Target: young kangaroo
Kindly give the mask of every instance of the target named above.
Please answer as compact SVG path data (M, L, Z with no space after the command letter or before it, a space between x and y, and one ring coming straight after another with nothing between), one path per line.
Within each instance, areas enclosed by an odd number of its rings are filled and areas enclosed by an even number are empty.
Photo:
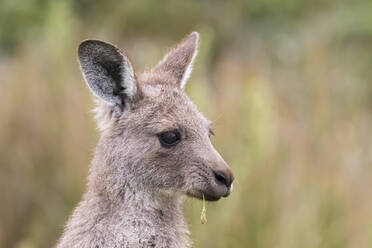
M140 74L136 74L127 56L113 45L97 40L87 40L81 43L78 49L78 57L85 80L94 95L98 98L97 103L96 116L101 133L90 169L86 191L81 201L74 211L57 246L63 248L141 247L178 248L189 247L190 243L188 236L189 232L183 216L183 203L186 196L202 199L204 194L206 200L215 201L230 194L234 177L230 168L211 144L209 137L213 133L209 122L197 109L183 91L188 79L197 50L199 39L198 33L194 32L172 50L151 70Z

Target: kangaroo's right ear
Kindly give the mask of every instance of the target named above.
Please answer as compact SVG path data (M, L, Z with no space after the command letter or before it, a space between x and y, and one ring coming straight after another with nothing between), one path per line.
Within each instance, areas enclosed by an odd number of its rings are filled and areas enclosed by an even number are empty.
M106 102L113 105L119 105L122 109L125 105L125 103L129 98L134 98L137 93L138 89L136 80L133 68L129 60L119 49L112 45L98 40L85 40L79 45L78 52L78 56L83 74L86 82L94 94Z

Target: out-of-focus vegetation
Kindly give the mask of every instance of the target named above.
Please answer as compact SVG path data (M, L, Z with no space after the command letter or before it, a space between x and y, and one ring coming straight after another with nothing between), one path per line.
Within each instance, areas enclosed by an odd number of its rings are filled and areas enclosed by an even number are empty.
M28 248L53 246L60 235L68 216L82 195L90 159L98 134L90 111L93 107L91 94L83 82L76 59L76 49L80 41L87 38L98 38L117 44L130 55L137 69L141 70L154 64L168 48L192 31L199 31L201 35L201 47L187 91L207 117L214 121L216 135L212 141L236 173L234 192L229 198L207 205L208 225L199 224L201 201L187 200L186 207L195 247L340 248L346 247L361 248L372 247L372 6L371 0L341 1L316 0L312 1L276 0L204 1L168 1L164 0L108 1L67 0L63 1L33 0L1 0L0 5L0 247Z

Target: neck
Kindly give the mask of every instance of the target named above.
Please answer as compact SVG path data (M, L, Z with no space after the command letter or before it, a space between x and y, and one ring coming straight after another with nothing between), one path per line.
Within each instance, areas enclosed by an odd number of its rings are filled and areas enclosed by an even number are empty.
M133 180L124 180L120 184L114 183L105 183L102 181L104 174L91 174L89 180L87 192L84 195L83 199L75 210L68 223L64 234L58 246L59 247L96 247L97 244L101 247L174 247L184 248L189 246L188 231L183 215L183 206L184 196L166 194L133 184ZM108 182L110 182L110 176L106 175Z

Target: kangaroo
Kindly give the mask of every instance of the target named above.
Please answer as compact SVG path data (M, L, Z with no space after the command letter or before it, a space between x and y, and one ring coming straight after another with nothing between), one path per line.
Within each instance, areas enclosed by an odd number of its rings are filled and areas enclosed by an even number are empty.
M83 75L88 86L97 99L96 116L101 133L90 167L86 190L81 201L73 212L57 245L58 248L147 247L167 247L182 248L190 246L189 233L183 214L183 202L187 196L210 201L215 201L228 196L232 190L233 174L231 169L211 144L210 137L213 133L210 122L202 115L184 92L184 88L191 72L194 59L197 53L199 38L198 32L193 32L171 51L152 69L139 74L135 73L129 58L115 46L98 40L85 40L78 47L78 57Z

